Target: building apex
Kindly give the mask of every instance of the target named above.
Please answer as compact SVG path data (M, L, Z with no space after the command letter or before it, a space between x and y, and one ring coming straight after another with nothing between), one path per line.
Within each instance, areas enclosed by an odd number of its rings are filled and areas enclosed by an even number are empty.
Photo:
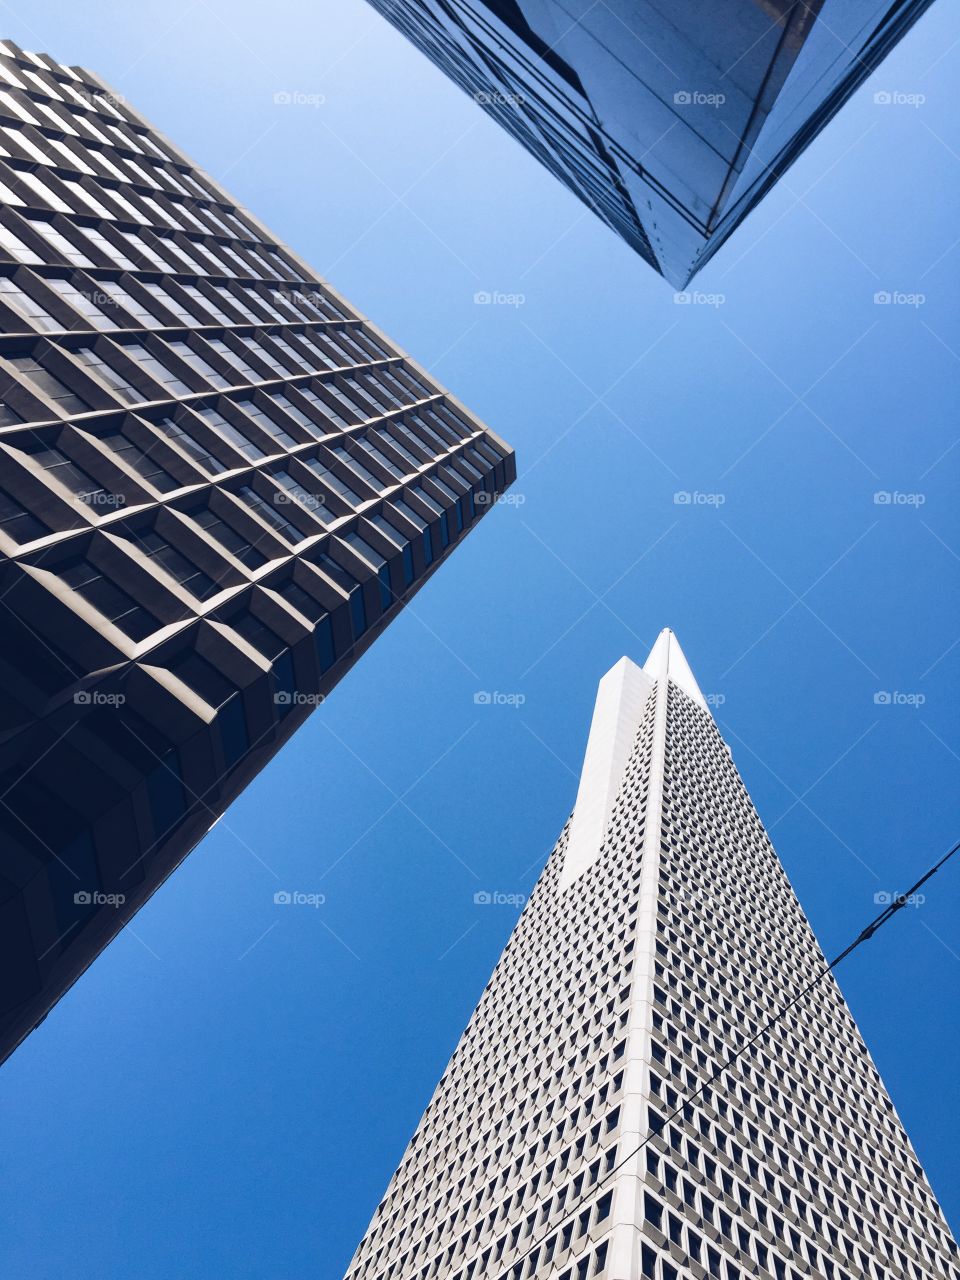
M668 628L664 628L659 634L642 668L649 677L656 680L669 678L686 694L707 711L709 708L677 639L675 634Z

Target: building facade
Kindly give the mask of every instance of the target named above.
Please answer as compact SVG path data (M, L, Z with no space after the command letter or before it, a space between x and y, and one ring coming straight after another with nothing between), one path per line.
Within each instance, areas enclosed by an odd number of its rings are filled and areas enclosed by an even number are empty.
M0 1058L11 1051L179 862L516 477L512 451L94 75L0 44L0 773Z
M348 1280L635 1280L959 1280L956 1244L833 977L829 976L702 1095L682 1103L824 967L824 958L674 636L665 630L642 668L623 658L600 684L575 807L347 1272Z
M649 0L372 0L371 4L476 101L668 281L682 288L698 271L922 13L932 0L789 0L674 0L668 5Z

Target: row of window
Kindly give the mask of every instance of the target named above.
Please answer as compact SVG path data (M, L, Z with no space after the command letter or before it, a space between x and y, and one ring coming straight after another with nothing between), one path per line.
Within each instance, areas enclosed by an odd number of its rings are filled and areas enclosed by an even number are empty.
M292 333L304 333L304 323L326 326L350 320L343 308L314 286L291 289L237 282L183 281L166 274L160 282L132 273L133 263L113 252L123 271L97 277L86 271L49 267L21 267L0 276L0 308L4 308L4 332L13 333L26 327L46 333L92 329L104 332L112 330L252 326L299 325ZM392 357L390 352L356 320L330 330L333 348L320 347L323 366L329 367L344 348L358 358L336 361L345 365ZM0 224L0 242L5 234Z
M356 1275L390 1276L387 1264L406 1248L407 1268L397 1274L411 1273L420 1249L429 1247L445 1260L443 1245L460 1229L470 1244L481 1245L483 1232L511 1222L520 1248L534 1238L532 1222L544 1232L565 1207L558 1202L557 1125L570 1124L575 1131L590 1119L583 1102L600 1085L598 1096L610 1099L602 1084L621 1080L613 1066L623 1054L626 1013L617 1012L629 992L629 975L637 908L629 893L640 871L628 836L608 849L573 891L581 901L559 906L554 883L561 863L555 854L532 896L398 1170L357 1255ZM564 1165L574 1175L588 1154L583 1134L581 1150L563 1151ZM649 767L640 749L631 763L637 777L644 780ZM641 739L648 742L653 723L648 716ZM490 1263L482 1254L478 1274L486 1275ZM607 1118L615 1125L619 1117L614 1109Z

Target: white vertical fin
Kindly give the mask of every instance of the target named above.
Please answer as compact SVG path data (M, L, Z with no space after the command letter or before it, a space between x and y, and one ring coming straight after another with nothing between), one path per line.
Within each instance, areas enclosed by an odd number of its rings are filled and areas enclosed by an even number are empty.
M632 750L647 699L654 685L653 679L627 657L623 657L600 681L559 886L562 892L593 863L599 854L628 759Z
M656 681L665 686L668 678L705 710L709 709L675 636L668 628L660 633L642 669L625 656L600 680L559 886L561 893L593 864L599 854L648 697Z

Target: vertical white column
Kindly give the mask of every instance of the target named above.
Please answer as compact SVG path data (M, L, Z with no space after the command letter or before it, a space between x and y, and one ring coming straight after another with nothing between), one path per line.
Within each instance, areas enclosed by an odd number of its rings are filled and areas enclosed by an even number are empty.
M649 1069L652 1020L652 994L659 884L670 645L657 643L644 669L656 682L656 703L651 748L650 772L643 839L634 968L628 1026L621 1132L618 1159L638 1146L647 1133L644 1102L649 1092ZM645 1152L640 1152L627 1159L617 1174L613 1206L614 1219L608 1261L609 1280L640 1280L640 1225L642 1221L642 1187Z

